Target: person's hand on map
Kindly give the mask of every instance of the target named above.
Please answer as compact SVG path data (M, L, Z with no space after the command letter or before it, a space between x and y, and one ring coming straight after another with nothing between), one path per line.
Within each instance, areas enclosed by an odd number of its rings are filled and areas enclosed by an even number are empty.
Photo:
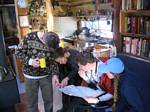
M97 104L99 101L99 99L95 97L86 97L83 99L89 103L93 104Z

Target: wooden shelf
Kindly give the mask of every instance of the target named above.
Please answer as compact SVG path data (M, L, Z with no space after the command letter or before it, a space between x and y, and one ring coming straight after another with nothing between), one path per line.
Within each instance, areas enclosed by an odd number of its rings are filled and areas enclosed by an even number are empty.
M149 51L148 47L149 45L150 39L150 35L144 34L140 34L139 32L142 31L144 33L144 31L148 31L148 29L149 28L145 27L145 21L148 21L146 17L150 17L150 10L120 10L120 37L121 45L122 43L121 48L123 53L126 55L131 56L136 58L145 60L149 61L150 59L150 57L143 56L144 53L145 54L147 55ZM126 51L128 51L128 48L130 48L131 53L129 53L123 52L123 50ZM129 37L130 37L130 40L127 39L127 40L124 38ZM125 31L130 31L134 33L129 33ZM127 44L122 42L126 42L130 42ZM142 54L142 55L138 55L138 53ZM137 39L134 39L134 38L138 38L138 42ZM130 8L131 6L129 5L128 7ZM140 39L140 43L139 41ZM137 32L138 31L138 34Z
M81 0L80 1L76 1L68 3L69 2L60 2L58 3L62 6L66 6L75 7L85 5L90 4L94 5L92 0L82 0L84 1ZM99 3L100 5L98 6L106 8L107 7L112 7L113 3L111 2L109 3Z
M47 21L47 17L45 16L30 16L30 15L27 17L32 18L39 18L46 19Z
M150 16L150 10L122 10L119 12L126 14L126 15L131 14L133 17L133 15L136 16L142 16L140 15L145 16Z
M143 56L136 55L129 53L127 53L123 52L123 54L135 57L141 59L145 60L146 62L147 60L150 61L150 58Z
M140 37L141 38L150 40L150 36L142 34L138 34L130 33L119 33L123 36L128 36L132 38L136 37Z
M89 16L91 15L87 16L86 15L84 16L74 16L77 18L85 18L83 17L88 18L96 18L94 17L106 18L107 17L108 19L108 15L93 15Z

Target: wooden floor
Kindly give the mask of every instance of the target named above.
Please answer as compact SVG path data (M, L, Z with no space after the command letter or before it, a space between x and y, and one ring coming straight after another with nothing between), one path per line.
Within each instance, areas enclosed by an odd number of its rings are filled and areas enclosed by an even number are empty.
M0 112L27 112L27 110L26 106L27 102L25 93L21 94L20 95L20 103L15 105L15 106L10 107L2 109L0 109Z
M25 87L24 82L20 82L17 76L18 90L19 88L20 97L20 101L21 99L20 103L15 106L16 110L16 112L27 112L27 107L26 109L27 101L27 100L25 92ZM61 100L62 101L60 90L59 92L57 88L56 90L56 88L53 84L53 112L57 112L55 111L59 110L62 106ZM39 90L38 101L39 112L44 112L43 100L42 99L41 90Z
M56 87L53 87L53 100L54 98L53 105L53 112L55 112L61 108L62 106L61 99L62 101L61 96L61 95L59 91L54 88ZM27 101L27 100L25 92L24 93L20 93L20 103L16 105L16 112L27 112L27 107L26 109ZM43 101L41 95L42 97L41 92L42 91L39 91L38 100L38 102L39 112L44 112L44 110Z
M27 112L27 110L26 106L27 102L25 93L21 93L23 94L20 94L20 100L21 100L19 104L16 105L16 112Z

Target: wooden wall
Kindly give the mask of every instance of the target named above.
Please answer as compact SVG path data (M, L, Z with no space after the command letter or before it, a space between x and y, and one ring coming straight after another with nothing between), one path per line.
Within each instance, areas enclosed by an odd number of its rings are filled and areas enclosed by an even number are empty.
M19 17L22 16L27 16L27 10L29 9L25 8L20 8L18 5L18 0L15 0L16 15L17 22L18 34L19 39L21 42L21 40L29 31L29 26L23 27L20 26L20 22ZM24 80L22 68L22 65L21 60L17 58L16 61L17 66L18 70L19 79L22 83Z

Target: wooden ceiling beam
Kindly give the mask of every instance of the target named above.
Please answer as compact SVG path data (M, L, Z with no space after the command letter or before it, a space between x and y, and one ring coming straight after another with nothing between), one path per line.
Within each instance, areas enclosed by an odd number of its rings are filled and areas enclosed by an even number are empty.
M85 1L79 0L81 1L74 2L70 2L71 6L77 6L85 4L89 4L93 3L93 0L83 0Z
M60 2L58 3L62 6L69 6L73 7L82 5L86 4L90 4L93 3L93 0L86 0L82 1L82 0L81 1L71 2L72 1L68 2Z

